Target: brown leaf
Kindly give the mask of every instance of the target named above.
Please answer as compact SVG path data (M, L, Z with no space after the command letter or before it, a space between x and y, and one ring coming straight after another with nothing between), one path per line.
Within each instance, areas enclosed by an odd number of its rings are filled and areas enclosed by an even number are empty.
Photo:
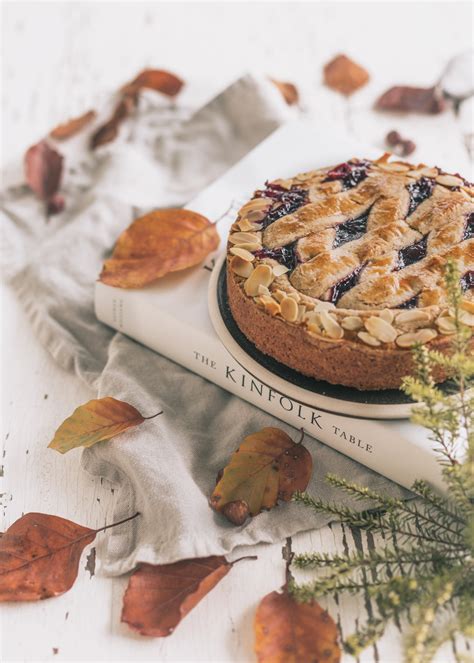
M97 114L95 110L89 110L89 111L78 117L69 120L65 123L59 125L50 132L50 137L56 140L65 140L75 135L91 122L94 120Z
M137 75L135 79L126 85L121 91L127 93L131 91L138 91L143 88L152 89L168 96L173 97L177 95L184 85L184 81L170 72L164 70L152 69L145 69Z
M25 175L27 183L40 200L47 201L57 193L60 185L63 165L63 157L44 140L29 148L26 153L24 159Z
M337 640L337 627L333 620L325 610L315 601L308 603L297 603L288 592L285 587L282 592L272 592L264 597L258 606L255 618L255 651L259 663L339 663L341 656L341 652Z
M103 283L122 288L139 288L152 282L168 273L182 270L200 264L210 252L216 249L219 243L219 237L214 224L202 215L183 209L169 209L153 212L135 220L131 225L119 238L111 258L105 262L100 278Z
M0 601L31 601L48 598L62 594L71 588L77 576L79 562L83 549L94 540L98 532L111 528L135 518L138 514L97 530L92 530L60 517L41 513L28 513L12 524L0 539Z
M210 499L210 506L221 513L229 520L237 525L243 524L247 515L254 516L263 510L273 508L279 499L289 501L296 490L302 491L306 489L312 474L312 457L301 442L295 443L283 430L268 427L246 437L231 458L213 492Z
M137 409L127 403L111 397L106 397L99 399L94 399L77 408L70 417L65 420L57 430L53 439L48 446L62 453L66 452L79 447L89 447L99 442L104 441L143 423L147 418L143 417Z
M400 112L410 112L426 114L438 114L445 110L447 106L442 94L438 91L436 87L426 88L422 88L406 86L396 86L391 88L381 95L374 105L377 110L382 110Z
M327 86L345 95L349 95L364 86L369 80L369 73L362 67L345 55L341 54L336 57L324 66L324 81Z
M293 83L289 82L284 82L276 80L271 78L271 82L276 86L282 95L287 104L291 106L298 103L299 99L299 93L297 87Z
M212 556L210 557L185 560L170 564L161 565L141 564L130 578L124 597L121 621L126 623L134 630L143 635L158 637L165 637L171 634L178 624L221 579L228 573L232 566L223 556Z

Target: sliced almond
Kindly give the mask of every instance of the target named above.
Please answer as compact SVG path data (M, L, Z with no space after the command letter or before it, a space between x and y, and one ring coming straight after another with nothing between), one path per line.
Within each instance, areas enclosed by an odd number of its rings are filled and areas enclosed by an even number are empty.
M357 335L360 340L361 340L368 345L376 347L381 345L380 341L376 338L370 334L364 331L360 331Z
M358 316L347 316L342 319L340 323L343 328L350 331L357 331L363 327L363 323L362 319Z
M241 258L243 260L251 263L255 260L255 256L247 250L239 247L233 247L230 249L230 253Z
M293 298L289 297L285 297L280 304L281 310L281 314L284 319L290 322L296 322L298 315L298 304Z
M240 243L235 245L236 249L237 248L243 249L250 252L255 252L262 248L262 245L259 243Z
M393 162L391 163L379 164L379 168L386 171L397 172L405 172L409 170L410 169L408 165L398 162Z
M262 285L259 285L258 288L258 294L261 295L271 296L270 290L266 286Z
M306 310L305 306L300 304L299 306L298 304L298 316L297 318L298 322L302 322L304 319L304 315L305 317Z
M315 334L322 335L323 330L321 326L317 324L313 323L308 323L307 326L308 331Z
M263 295L258 298L263 305L265 309L265 311L269 313L274 316L281 312L280 304L274 300L271 296Z
M462 309L470 313L474 314L474 302L466 299L462 300L460 305L461 309Z
M320 300L318 300L315 309L318 311L329 310L333 310L337 307L332 302L328 302Z
M264 209L268 207L273 203L272 199L268 198L255 198L246 203L239 211L239 215L242 217L246 215L248 212L260 210Z
M265 264L259 264L252 272L244 284L244 289L247 295L254 297L258 295L258 287L261 285L268 287L271 283L273 279L273 273L271 267Z
M435 168L425 167L414 170L411 170L408 174L411 176L418 178L419 177L424 177L433 178L437 177L439 171Z
M244 218L240 220L239 220L237 224L241 231L249 231L253 230L253 225L249 220L248 218Z
M378 314L380 318L384 320L388 323L390 324L392 323L394 318L394 314L392 310L388 309L384 309Z
M288 272L289 270L286 266L281 264L277 264L272 267L273 271L275 277L279 277Z
M273 297L279 302L280 302L287 296L285 292L279 289L277 289L272 292Z
M229 241L231 244L238 245L246 243L254 243L261 244L261 235L256 233L248 232L235 232L229 235Z
M320 317L321 323L328 336L333 339L341 339L344 335L344 331L334 317L330 315L327 311L320 311Z
M460 310L459 313L459 320L464 324L471 327L474 327L474 314L469 313L468 311Z
M301 298L299 294L296 292L292 292L288 294L288 298L289 297L293 299L297 302L300 302Z
M397 336L397 332L393 326L380 317L372 316L364 321L365 327L370 334L383 343L389 343L394 341Z
M399 347L405 348L409 348L413 346L418 343L426 343L432 340L437 336L437 332L434 329L426 328L425 329L421 329L415 332L409 332L401 335L397 337L396 342Z
M230 260L230 266L233 272L239 276L246 278L248 278L253 271L253 267L251 263L245 260L238 256L233 256Z
M441 334L445 335L452 334L456 333L456 327L454 319L449 316L441 316L436 320L436 324Z
M436 179L437 183L445 186L452 187L462 186L464 184L463 180L459 178L452 175L438 175Z
M408 323L415 322L429 322L430 316L424 311L414 309L401 312L397 315L395 320L396 324L402 325Z

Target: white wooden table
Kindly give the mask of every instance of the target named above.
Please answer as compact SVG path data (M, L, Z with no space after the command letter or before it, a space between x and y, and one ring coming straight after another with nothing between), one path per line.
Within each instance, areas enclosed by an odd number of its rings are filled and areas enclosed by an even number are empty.
M69 3L12 3L4 5L3 42L2 138L4 159L15 158L55 124L100 103L102 98L147 65L168 68L189 80L186 101L197 105L245 69L258 69L278 78L298 82L305 95L304 103L316 108L321 118L348 125L357 136L381 147L387 130L397 129L416 141L420 149L412 157L468 174L470 166L457 120L449 113L435 118L378 116L369 109L376 95L394 83L429 84L435 80L449 57L472 46L469 3L352 3L348 4L200 3L107 3L87 4ZM257 562L237 565L212 593L202 601L167 640L136 637L120 621L121 600L127 578L105 579L84 570L88 551L82 557L80 575L74 587L64 596L36 604L4 605L0 610L0 656L1 660L157 661L253 661L253 617L260 598L284 583L283 543L256 547ZM2 291L2 454L0 458L2 530L27 511L40 511L60 515L91 527L110 522L114 497L110 488L81 471L78 451L61 457L45 448L56 427L76 406L94 396L76 377L61 371L38 343L12 293L5 286ZM342 50L370 69L372 82L348 104L320 85L321 65ZM372 544L366 537L334 525L293 539L293 550L347 550ZM370 601L341 598L326 604L346 635L371 610ZM361 661L401 661L400 633L394 627L376 647L365 652ZM455 660L450 645L439 654L437 661Z

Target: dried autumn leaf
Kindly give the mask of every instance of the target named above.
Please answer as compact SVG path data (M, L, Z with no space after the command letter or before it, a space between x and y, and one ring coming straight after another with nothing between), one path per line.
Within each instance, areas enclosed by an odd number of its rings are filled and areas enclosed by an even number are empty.
M244 523L248 515L255 516L263 510L273 508L279 499L289 501L296 490L305 491L312 473L312 457L301 442L296 443L281 429L269 427L246 437L231 458L213 492L210 499L210 507L220 512L229 520L238 526Z
M105 397L100 399L94 399L78 407L71 416L66 419L57 430L53 439L48 446L60 452L65 453L78 447L90 447L98 442L107 440L131 428L139 425L151 417L143 417L137 409L127 403L111 397Z
M382 110L398 112L410 112L426 114L438 114L445 110L447 106L442 94L436 87L426 88L422 88L407 86L394 86L379 97L375 104L376 110Z
M172 97L176 96L180 91L184 85L184 81L170 72L164 70L154 69L145 69L136 76L136 78L125 86L122 91L126 93L133 91L138 91L143 88L151 89Z
M44 140L30 147L27 151L24 159L25 175L27 183L39 199L46 202L56 194L59 188L61 179L63 164L63 157Z
M289 82L284 82L273 79L270 79L272 83L276 86L282 95L287 104L291 106L298 103L299 99L299 93L297 87L293 83Z
M168 273L182 270L200 264L210 252L216 249L219 243L219 237L214 224L200 214L185 209L169 209L153 212L135 220L131 225L119 238L111 258L105 262L100 278L103 283L122 288L137 288L145 286Z
M65 140L75 135L96 118L96 111L91 110L78 117L69 120L65 123L59 125L50 132L50 137L56 140Z
M258 606L255 618L255 650L259 663L316 663L324 661L326 663L339 663L341 656L341 652L337 640L337 628L335 622L330 616L317 602L303 603L297 603L284 587L282 592L272 592L264 597Z
M96 530L81 526L69 520L56 516L39 513L28 513L12 524L0 539L0 601L32 601L60 595L71 588L77 576L79 562L83 549L95 539L97 533L124 523L135 518L137 514L121 521Z
M362 67L345 55L342 54L337 56L324 66L324 81L327 86L345 95L349 95L364 86L369 80L369 73Z
M124 597L121 621L126 623L134 630L143 635L158 637L165 637L171 634L180 622L199 602L229 571L236 562L230 563L222 556L210 556L210 557L185 560L174 563L162 565L141 564L130 578Z

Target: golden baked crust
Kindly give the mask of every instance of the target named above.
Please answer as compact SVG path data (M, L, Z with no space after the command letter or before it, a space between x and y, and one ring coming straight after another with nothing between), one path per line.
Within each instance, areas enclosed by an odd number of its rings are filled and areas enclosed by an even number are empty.
M402 377L412 370L411 348L417 341L446 352L454 329L444 284L444 265L451 258L459 267L463 289L462 321L474 327L474 188L461 177L443 173L440 169L389 161L385 154L379 161L357 160L269 183L241 208L229 236L227 269L229 303L238 327L260 350L304 374L333 383L365 389L398 388ZM435 378L441 381L445 376L440 373Z

